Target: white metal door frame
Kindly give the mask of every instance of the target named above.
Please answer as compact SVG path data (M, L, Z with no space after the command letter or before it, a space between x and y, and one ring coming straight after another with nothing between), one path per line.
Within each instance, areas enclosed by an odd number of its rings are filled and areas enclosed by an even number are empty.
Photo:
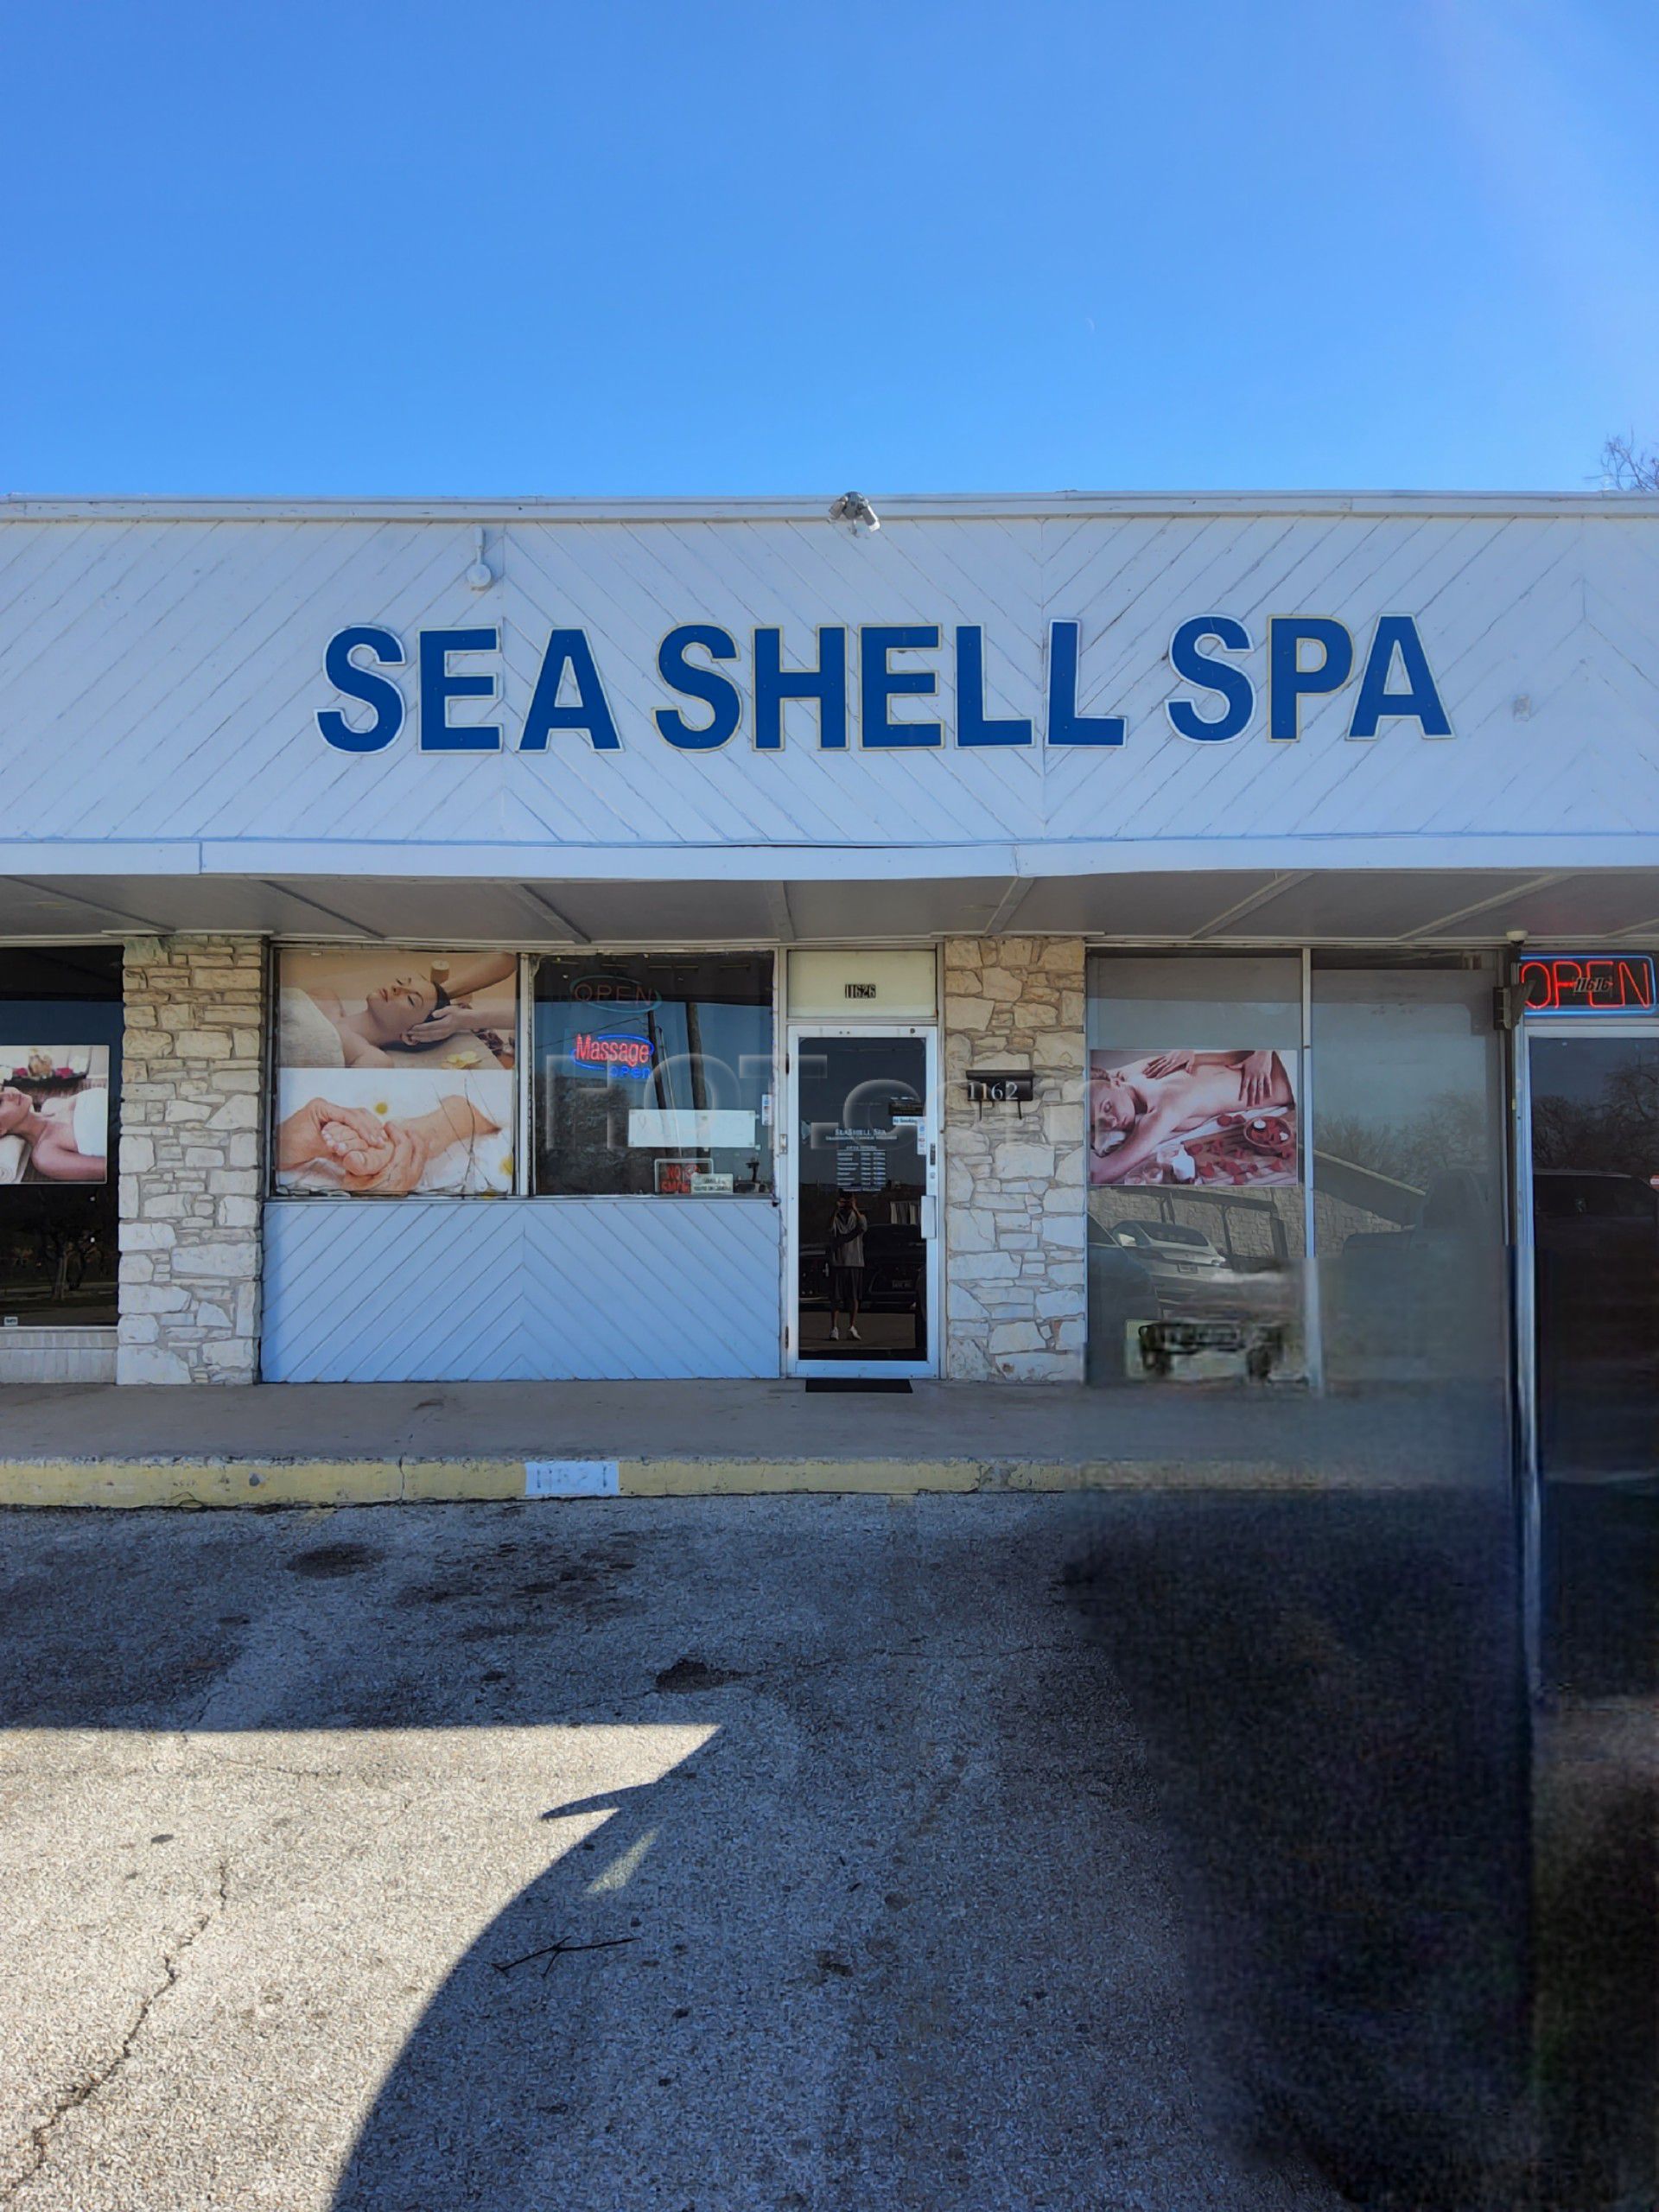
M785 1372L806 1378L920 1378L937 1375L939 1370L942 1225L939 1195L942 1170L942 1119L938 1088L938 1029L937 1022L893 1023L817 1021L804 1020L790 1023L785 1033L785 1112L778 1135L779 1162L785 1193ZM924 1360L802 1358L800 1349L799 1290L800 1278L799 1187L798 1184L800 1041L804 1038L919 1040L924 1046L924 1101L925 1117L920 1147L925 1177L921 1224L926 1249L925 1275L927 1354Z

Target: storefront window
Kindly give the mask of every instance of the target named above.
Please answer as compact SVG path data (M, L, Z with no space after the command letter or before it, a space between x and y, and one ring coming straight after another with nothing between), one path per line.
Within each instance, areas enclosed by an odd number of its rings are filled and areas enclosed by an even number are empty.
M0 1325L113 1325L117 1319L118 1185L115 1169L123 1019L121 955L112 948L59 948L0 951Z
M1306 1376L1303 1283L1306 1229L1300 959L1297 956L1103 955L1090 959L1088 1112L1090 1375L1096 1382L1297 1381Z
M1410 960L1376 955L1317 952L1313 956L1312 1010L1315 1132L1313 1170L1325 1379L1332 1383L1502 1380L1505 1369L1505 1244L1502 1040L1492 1020L1496 965L1489 955L1452 953Z
M354 948L287 948L278 955L274 1175L278 1193L334 1197L499 1196L514 1190L518 956Z
M772 1193L773 960L770 954L700 954L543 959L537 969L534 1009L536 1190L557 1196L628 1195L708 1198Z

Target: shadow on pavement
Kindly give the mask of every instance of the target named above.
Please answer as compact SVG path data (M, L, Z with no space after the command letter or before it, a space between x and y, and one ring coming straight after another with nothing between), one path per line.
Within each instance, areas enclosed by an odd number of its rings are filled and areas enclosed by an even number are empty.
M1081 1551L1087 1506L1003 1501L879 1510L887 1527L876 1545L847 1541L868 1509L806 1510L814 1526L770 1562L782 1600L757 1645L710 1551L710 1585L639 1708L713 1728L705 1747L653 1784L545 1811L555 1826L600 1821L498 1918L440 1986L368 2115L335 2200L335 2212L406 2212L410 2206L728 2208L926 2208L948 2212L1179 2205L1182 2212L1334 2212L1336 2199L1294 2152L1271 2155L1230 2125L1202 2033L1193 2033L1173 1898L1139 1744L1059 1569ZM783 1526L782 1502L752 1510Z
M1312 2148L1325 2170L1363 2204L1510 2208L1524 2199L1529 2148L1529 1736L1507 1514L1446 1491L1427 1497L1173 1497L1103 1512L1078 1596L1154 1754L1160 1803L1182 1844L1192 1970L1235 2092L1258 2122Z
M212 1986L194 1951L192 2077L245 2064L238 2098L267 2111L296 2069L332 2123L334 2212L515 2212L810 2207L813 2212L1334 2212L1336 2196L1290 2145L1268 2152L1227 2101L1183 1951L1182 1904L1140 1732L1063 1570L1089 1548L1092 1500L997 1497L447 1509L32 1522L7 1580L0 1706L13 1726L134 1730L191 1770L201 1824L221 1762L189 1746L244 1731L299 1778L256 1798L264 1825L228 1845L227 1930L257 1923L267 1937L256 1972L278 1983L312 1970L287 1949L281 1880L289 1869L334 1964L292 2042L255 2037L239 1981ZM470 1875L493 1901L493 1825L506 1866L537 1866L499 1910L452 1894ZM442 1791L435 1818L395 1790L399 1744ZM399 1894L378 1898L342 1861L357 1840ZM304 1857L268 1840L275 1810L303 1812ZM105 2156L155 2157L109 2107ZM372 2040L407 1986L421 2008L389 2044ZM65 2187L76 2146L67 2132L53 2161ZM460 1833L455 1795L477 1791Z
M462 1936L399 1962L424 2005L382 2081L319 2045L342 2111L361 2113L334 2212L801 2207L984 2212L1333 2212L1337 2204L1455 2212L1522 2204L1530 2145L1532 1815L1508 1511L1445 1488L1433 1492L710 1501L241 1516L19 1518L0 1593L0 1713L10 1727L128 1730L176 1741L226 1732L333 1732L339 1746L370 1742L380 1783L403 1731L505 1732L518 1749L449 1764L446 1787L478 1789L477 1826L448 1840L448 1880L463 1880L499 1821L505 1865L540 1867L499 1912L449 1911ZM1607 2204L1642 2061L1632 2057L1600 2117L1581 2085L1606 2045L1580 2005L1559 2024L1556 2104L1580 2126L1573 2212ZM1613 1975L1621 2031L1635 2032L1602 1906L1645 1862L1598 1846L1573 1811L1548 1859L1582 1910L1579 1951ZM413 1807L376 1847L419 1887L422 1811ZM1558 1776L1605 1758L1605 1730L1556 1747ZM371 1893L363 1940L386 1940Z

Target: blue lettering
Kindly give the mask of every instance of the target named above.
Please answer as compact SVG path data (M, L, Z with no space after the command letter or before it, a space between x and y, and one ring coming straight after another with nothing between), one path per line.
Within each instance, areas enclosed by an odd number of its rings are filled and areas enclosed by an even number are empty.
M1125 742L1125 722L1122 717L1082 717L1077 711L1080 624L1058 621L1050 624L1048 704L1046 743L1050 746L1066 744L1118 747Z
M569 729L585 731L594 751L621 750L620 741L584 630L559 628L550 632L518 750L546 751L550 733ZM558 696L568 668L578 693L575 702L561 706Z
M754 633L754 744L759 750L779 750L783 746L782 702L790 699L816 699L819 703L819 749L845 749L848 742L846 636L844 626L824 626L818 629L819 661L817 669L782 670L782 629L776 627L757 628Z
M1300 739L1300 706L1302 696L1333 693L1350 679L1353 661L1352 637L1344 623L1327 618L1295 616L1273 617L1268 621L1269 738L1289 742ZM1319 646L1322 658L1310 668L1302 665L1300 655L1304 642Z
M1250 650L1250 634L1243 624L1226 615L1212 614L1192 618L1177 627L1169 647L1169 659L1179 679L1219 695L1226 702L1224 711L1215 717L1201 715L1195 702L1174 699L1166 702L1166 713L1172 728L1185 738L1208 742L1225 741L1243 734L1255 714L1255 690L1247 673L1200 650L1210 640L1226 652L1241 652Z
M367 753L383 750L395 740L404 724L404 703L397 686L388 678L358 665L351 658L358 650L371 652L384 664L400 665L405 658L402 645L393 633L378 626L354 626L340 630L329 642L325 653L325 674L334 689L374 709L375 720L364 729L354 729L338 709L327 709L318 711L316 719L322 738L333 747L347 753Z
M1033 724L1028 719L989 719L985 713L982 628L976 626L958 626L956 634L957 723L957 741L959 747L1007 745L1030 746L1033 741Z
M497 687L493 675L452 673L448 664L450 653L493 652L499 649L499 630L492 626L469 629L422 631L419 640L420 750L423 752L473 753L500 751L503 736L499 724L488 723L457 728L448 721L448 706L450 699L494 698Z
M1302 702L1328 698L1359 677L1347 735L1373 741L1385 719L1415 720L1424 738L1449 738L1452 728L1414 616L1379 616L1362 664L1348 625L1335 618L1288 613L1267 618L1268 736L1277 743L1300 737ZM1243 734L1255 721L1259 683L1236 658L1253 651L1249 627L1232 616L1207 613L1179 622L1166 652L1176 681L1199 696L1167 697L1163 709L1173 733L1197 743L1222 743ZM409 658L397 634L380 625L343 627L327 642L324 672L343 703L318 709L315 719L325 743L341 753L371 754L390 747L404 726L408 707L391 671ZM819 750L845 752L849 743L849 631L836 624L818 627L817 664L785 666L783 627L760 626L753 632L754 746L759 751L782 751L788 702L817 705ZM693 621L671 629L656 658L664 683L707 711L701 722L666 705L652 716L664 740L681 750L718 750L741 728L746 699L741 677L714 665L741 659L733 632L715 624ZM939 748L947 741L942 721L893 721L893 701L938 695L938 670L893 667L897 654L938 652L943 633L938 624L869 625L859 630L860 744L867 749ZM453 671L454 657L500 652L499 626L421 631L416 652L421 751L467 754L502 750L500 723L454 724L451 701L499 699L498 676ZM553 629L538 670L518 749L544 753L556 732L582 731L594 751L621 750L621 741L585 631ZM1124 717L1080 712L1082 625L1057 620L1047 626L1046 745L1120 747L1127 741ZM985 629L976 622L955 626L955 745L964 749L1033 745L1035 718L992 714L988 699Z
M673 629L661 645L658 658L658 671L671 688L707 703L711 714L708 723L690 725L677 709L657 709L654 718L664 740L683 749L715 749L728 742L739 726L742 705L736 686L716 671L687 661L687 648L700 647L715 659L730 660L737 658L737 648L728 632L709 625L687 624Z
M1383 616L1379 619L1363 674L1348 735L1352 738L1374 739L1380 718L1397 716L1418 719L1424 738L1450 737L1452 728L1433 680L1414 620L1408 616ZM1408 689L1402 692L1391 692L1386 688L1397 652Z
M939 645L940 632L938 625L861 627L861 745L868 749L943 746L943 726L937 721L893 724L887 715L889 702L894 696L933 695L937 689L937 673L932 671L893 671L887 662L891 652L934 649Z

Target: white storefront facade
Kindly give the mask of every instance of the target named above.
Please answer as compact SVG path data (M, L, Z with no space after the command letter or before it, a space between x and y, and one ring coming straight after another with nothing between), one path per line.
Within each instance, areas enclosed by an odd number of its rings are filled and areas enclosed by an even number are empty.
M1651 1213L1644 1109L1659 927L1659 508L1624 499L1185 497L877 500L879 531L831 519L825 502L268 505L13 501L1 507L0 1379L102 1378L137 1383L786 1375L1321 1389L1516 1373L1535 1417L1536 1211Z

